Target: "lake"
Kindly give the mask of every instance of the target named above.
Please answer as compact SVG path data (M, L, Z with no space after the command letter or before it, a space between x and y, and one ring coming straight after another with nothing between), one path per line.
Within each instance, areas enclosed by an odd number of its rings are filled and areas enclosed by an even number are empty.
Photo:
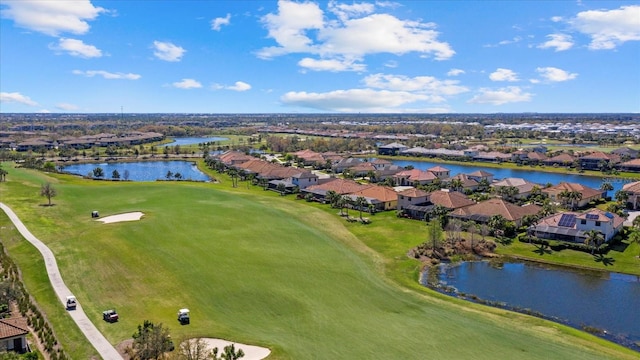
M561 182L569 182L578 183L598 190L606 178L595 176L587 176L575 173L567 173L569 174L542 172L526 166L521 168L513 169L504 167L496 168L477 166L457 164L440 163L424 161L392 160L393 164L404 167L411 165L416 169L425 170L435 166L441 166L450 170L452 176L462 173L468 174L476 171L481 170L494 174L494 179L502 179L512 177L521 178L542 185L549 183L555 185ZM638 174L638 179L633 179L611 178L606 180L613 185L614 189L608 192L608 196L612 196L626 183L640 180L640 174Z
M128 172L128 180L135 181L154 181L160 179L165 180L168 172L181 174L183 180L207 181L211 180L208 176L201 172L193 162L183 161L142 161L138 162L120 162L98 163L75 164L62 167L62 171L73 174L85 176L90 173L99 166L103 170L105 179L111 179L113 171L117 169L121 179L125 179L125 173ZM172 177L172 180L176 178Z
M467 300L476 296L483 301L505 308L527 313L542 313L543 317L581 329L588 327L605 331L600 336L640 351L640 313L638 309L640 298L640 276L594 271L576 270L569 268L562 268L528 262L505 262L476 261L442 265L438 269L437 279L441 285L455 288L457 292L466 294ZM420 281L425 285L427 276Z
M182 138L173 138L173 142L163 145L164 147L169 146L174 146L178 145L180 146L197 144L206 143L212 143L229 140L228 138L220 137L186 137Z

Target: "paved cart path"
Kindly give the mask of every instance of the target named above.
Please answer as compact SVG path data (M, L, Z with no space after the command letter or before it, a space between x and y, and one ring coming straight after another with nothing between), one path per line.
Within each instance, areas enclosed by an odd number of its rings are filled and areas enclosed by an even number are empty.
M66 306L66 298L73 295L62 279L54 256L50 249L30 232L13 211L3 203L0 203L0 207L7 215L24 238L35 246L40 252L44 259L47 273L54 290L60 301L62 307ZM103 359L108 360L122 360L123 358L89 319L84 312L80 303L78 302L77 309L68 311L71 317L76 323L81 330Z

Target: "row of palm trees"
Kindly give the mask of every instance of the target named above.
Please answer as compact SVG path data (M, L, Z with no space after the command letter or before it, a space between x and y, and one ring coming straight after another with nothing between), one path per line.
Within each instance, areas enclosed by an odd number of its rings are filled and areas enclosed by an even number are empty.
M364 209L371 213L375 212L375 206L372 204L368 204L366 198L362 196L358 196L354 199L349 196L343 196L332 190L329 190L325 196L326 199L333 208L339 208L341 216L348 216L348 209L350 208L359 210L359 217L361 221L363 220L362 213ZM346 209L346 214L342 211Z

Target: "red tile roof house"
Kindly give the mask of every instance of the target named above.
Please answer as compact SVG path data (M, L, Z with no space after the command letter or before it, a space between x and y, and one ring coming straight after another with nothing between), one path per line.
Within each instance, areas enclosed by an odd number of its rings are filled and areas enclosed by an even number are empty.
M597 190L577 183L560 182L562 183L547 188L543 188L541 192L549 197L553 201L561 203L564 199L559 198L559 194L566 190L566 191L571 192L576 191L582 194L582 198L577 202L577 207L581 208L587 206L591 201L595 201L604 197L605 196L605 192L601 190Z
M470 177L466 174L462 173L460 173L448 179L444 179L443 182L450 185L455 180L459 180L461 181L462 189L468 189L472 191L476 191L480 185L479 182Z
M540 185L526 180L521 178L505 178L505 179L493 183L491 186L496 189L502 187L514 187L518 189L518 193L513 197L517 199L522 199L526 198L531 195L532 191L536 186L541 189Z
M520 226L523 218L527 215L534 215L538 214L542 207L535 205L518 206L500 199L494 198L479 203L456 209L449 214L449 217L462 219L465 220L472 220L479 223L487 223L491 217L495 215L501 215L508 221L514 222L516 226Z
M348 179L332 178L315 185L313 185L300 190L303 195L311 194L314 198L317 201L326 203L325 196L328 191L333 191L340 195L344 195L351 194L372 186L374 185L363 185Z
M303 160L304 166L309 166L317 164L320 165L325 165L326 161L325 157L320 153L315 152L311 150L302 150L291 154Z
M450 177L450 170L444 167L440 166L436 166L428 169L426 170L429 171L433 173L434 175L440 179L445 179Z
M432 183L437 177L433 172L429 171L425 171L417 169L410 170L404 170L399 172L392 176L395 186L405 186L426 185Z
M441 189L441 190L430 192L428 198L429 202L435 205L439 205L451 210L468 206L475 204L475 202L467 197L463 194L459 192L455 191L450 191L447 189Z
M640 181L628 183L623 185L622 190L628 194L627 206L633 210L636 210L640 208Z
M467 174L469 179L470 178L478 182L483 181L481 180L486 179L490 185L493 182L494 178L494 174L481 170L480 170Z
M618 169L624 171L636 172L640 172L640 159L634 159L618 164L617 167Z
M586 170L600 170L603 163L610 166L614 166L620 162L620 156L613 154L609 154L598 151L583 156L578 159L582 168Z
M623 227L624 219L618 215L598 209L592 209L584 213L570 212L564 212L556 214L543 218L530 228L530 233L539 238L583 243L587 237L587 232L591 230L596 230L602 233L606 242L612 239Z
M424 220L427 214L431 212L434 207L428 200L429 195L426 191L414 188L410 188L398 193L398 204L397 209L402 216L418 220Z
M556 156L547 159L542 161L545 165L550 166L570 166L574 163L575 159L574 157L566 153L563 153Z
M0 349L22 353L30 351L26 338L26 336L29 332L25 319L19 318L7 318L5 319L0 319Z
M355 197L362 196L368 199L373 199L378 201L372 202L374 205L377 211L393 210L397 209L398 197L398 193L389 187L383 186L379 186L375 185L361 190L353 193L350 195Z

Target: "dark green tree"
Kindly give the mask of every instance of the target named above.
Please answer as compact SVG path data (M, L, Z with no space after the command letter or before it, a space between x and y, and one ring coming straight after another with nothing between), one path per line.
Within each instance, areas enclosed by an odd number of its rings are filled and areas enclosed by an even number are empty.
M168 329L163 327L162 323L156 324L152 323L151 321L145 320L143 324L138 326L137 331L132 335L133 339L133 343L128 350L132 360L146 360L163 358L165 353L173 350L174 346Z

